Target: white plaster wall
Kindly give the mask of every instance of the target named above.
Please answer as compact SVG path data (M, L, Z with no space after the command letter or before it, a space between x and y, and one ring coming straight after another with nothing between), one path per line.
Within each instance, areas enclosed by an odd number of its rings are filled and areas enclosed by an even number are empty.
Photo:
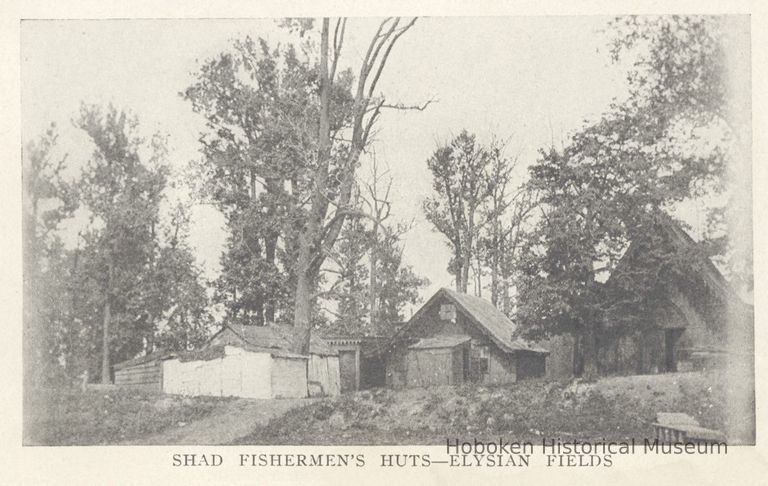
M201 360L181 362L177 359L166 360L163 364L163 391L170 394L220 396L235 396L249 398L272 398L271 378L272 359L269 353L256 353L248 352L236 347L226 346L225 357L206 361ZM304 390L306 390L306 381L304 381Z
M226 356L222 361L220 367L221 381L220 392L222 396L241 396L243 385L243 368L244 354L237 352L239 349L235 348L231 351L228 346L225 350Z
M306 359L300 359L273 357L271 364L271 384L272 396L275 398L302 398L308 396L307 369L308 364Z
M241 358L241 363L242 385L239 396L250 398L272 398L271 373L272 358L269 354L244 352Z

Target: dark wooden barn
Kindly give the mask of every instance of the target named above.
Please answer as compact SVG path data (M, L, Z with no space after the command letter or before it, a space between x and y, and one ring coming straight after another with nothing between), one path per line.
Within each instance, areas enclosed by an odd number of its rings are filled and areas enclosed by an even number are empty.
M686 257L681 276L675 279L661 279L657 285L637 297L652 299L644 325L629 330L613 325L614 320L621 319L621 314L607 317L598 336L598 367L601 374L648 374L691 370L717 366L727 359L726 343L733 332L752 334L753 306L740 296L711 261L694 251L696 243L678 224L663 216L657 227L659 234L653 241ZM578 340L568 336L560 336L552 339L548 347L551 352L547 373L550 378L568 378L579 374ZM648 251L648 243L644 241L633 241L605 284L610 289L622 272L631 272L633 267L644 264L643 252Z
M484 299L442 288L438 291L408 322L392 339L385 355L387 385L396 388L441 385L454 385L470 381L487 384L502 384L524 379L544 376L547 351L532 345L515 337L516 326L509 318Z

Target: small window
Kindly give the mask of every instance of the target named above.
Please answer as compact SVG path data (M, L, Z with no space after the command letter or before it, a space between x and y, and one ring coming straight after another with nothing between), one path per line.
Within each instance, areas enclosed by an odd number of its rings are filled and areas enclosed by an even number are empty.
M442 304L439 311L439 315L441 320L445 320L450 321L454 320L456 317L456 307L452 304Z
M476 382L483 382L489 371L489 348L485 345L473 345L471 349L470 366L470 380Z

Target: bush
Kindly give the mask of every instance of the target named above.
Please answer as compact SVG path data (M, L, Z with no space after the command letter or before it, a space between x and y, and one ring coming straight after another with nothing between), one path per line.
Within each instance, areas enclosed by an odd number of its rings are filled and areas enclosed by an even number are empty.
M663 375L612 378L592 383L576 382L568 385L535 380L494 387L468 384L452 387L364 392L326 399L292 411L235 442L244 444L444 444L446 437L508 438L512 440L539 440L543 437L565 437L583 440L625 440L631 438L641 439L655 435L652 425L656 413L662 411L687 413L697 418L703 426L722 429L724 405L722 387L713 383L714 379L693 374Z

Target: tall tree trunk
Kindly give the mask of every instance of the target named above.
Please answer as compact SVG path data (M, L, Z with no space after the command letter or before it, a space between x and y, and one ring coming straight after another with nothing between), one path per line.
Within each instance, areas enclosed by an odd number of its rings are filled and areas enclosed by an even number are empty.
M270 233L265 242L265 251L267 263L275 265L277 241L278 237L277 233ZM266 298L264 310L264 318L267 323L275 323L275 300L273 295L267 295Z
M501 280L501 291L502 311L509 316L513 309L512 308L510 296L510 287L509 280L508 276L504 275Z
M491 270L491 302L495 307L500 308L499 303L499 283L498 270L495 263Z
M147 317L147 327L148 325L147 341L146 339L147 345L145 350L145 354L151 354L155 349L155 333L153 324L154 320L154 316L150 313Z
M107 384L111 383L111 367L110 352L111 312L112 287L114 268L114 263L115 245L114 240L110 244L108 258L107 281L105 287L105 301L103 315L102 355L101 384Z
M300 271L297 276L297 280L294 313L294 337L293 350L301 354L307 354L309 351L312 299L313 285L306 271Z
M482 297L482 265L480 253L479 249L476 248L476 266L477 270L475 278L476 284L475 295L478 297Z
M581 350L583 354L583 378L589 381L595 380L598 376L598 356L597 333L593 323L589 323L585 327L581 341L582 345Z
M279 232L274 231L270 231L265 238L265 258L268 265L275 267L276 263L276 249L279 236ZM274 293L269 293L265 296L264 309L264 319L267 323L271 323L275 322L275 302ZM266 182L267 190L274 197L278 197L284 192L283 187L283 180L276 178L269 178ZM274 200L271 200L268 206L268 216L271 221L276 217L276 210Z
M254 317L252 322L256 325L261 326L265 325L264 314L264 300L265 298L263 294L260 299L255 303L255 307L253 310L253 315Z
M148 312L146 320L146 345L145 354L148 354L154 351L155 336L154 317L153 312ZM155 231L155 222L153 221L150 225L150 233L151 241L149 253L149 271L152 279L156 279L155 270L155 249L154 245L156 236ZM175 232L174 241L175 241L178 235L178 225L177 223Z
M469 273L469 269L471 265L471 250L465 249L464 255L462 255L461 267L460 274L460 280L459 287L458 291L462 293L467 293L468 287Z
M377 283L377 262L378 228L378 224L373 224L373 241L371 249L370 260L369 307L371 332L373 332L377 323L377 315L378 311L377 306L377 296L378 292Z
M587 380L593 380L597 378L598 372L598 360L597 355L598 351L597 340L597 324L599 321L597 315L593 312L589 312L584 319L583 326L583 356L584 370L583 377ZM587 277L585 280L587 294L593 297L600 294L594 290L599 285L595 279L595 273L590 263L585 270ZM592 236L595 230L596 224L593 218L593 210L591 206L587 206L586 213L584 218L585 224L584 228L587 235L587 241L592 241Z
M69 323L69 331L67 335L68 350L65 359L65 368L69 371L73 371L78 362L75 358L75 355L79 355L78 351L73 351L75 348L75 339L73 335L73 330L78 329L77 321L78 309L79 286L75 284L78 280L78 267L80 251L80 234L78 234L77 244L74 252L72 270L71 270L69 290L71 295L71 314L68 319Z
M110 352L109 348L110 344L111 309L111 293L107 291L106 301L104 305L102 347L102 359L101 382L103 384L107 384L111 383L110 368Z
M317 167L313 175L311 204L307 222L300 234L294 311L295 340L292 344L294 352L306 353L309 347L310 321L314 287L317 282L325 256L324 249L333 247L343 227L355 185L355 171L372 129L384 105L384 100L374 102L377 82L396 40L415 24L416 19L412 19L406 26L398 28L399 19L384 19L371 42L362 64L352 109L353 115L351 139L349 143L349 150L342 160L340 183L335 201L330 201L328 193L331 153L330 110L330 92L342 39L334 37L334 65L329 72L329 18L322 18L319 72L320 76L320 102L317 159ZM327 213L330 203L336 207L334 217L325 225Z
M320 73L321 77L319 131L318 163L321 168L317 173L312 195L312 204L307 226L301 234L300 241L299 258L297 264L297 282L294 309L294 334L293 351L302 354L307 354L309 350L312 302L314 282L314 271L312 267L313 253L321 251L320 242L316 240L319 236L325 214L325 192L327 184L327 170L321 169L329 163L331 145L330 134L329 105L330 83L328 68L329 18L323 18L321 36Z
M497 215L493 225L493 231L491 255L491 302L495 307L500 308L499 303L499 295L500 287L499 283L500 263L500 255L503 250L500 240L500 232L498 220L499 216Z

